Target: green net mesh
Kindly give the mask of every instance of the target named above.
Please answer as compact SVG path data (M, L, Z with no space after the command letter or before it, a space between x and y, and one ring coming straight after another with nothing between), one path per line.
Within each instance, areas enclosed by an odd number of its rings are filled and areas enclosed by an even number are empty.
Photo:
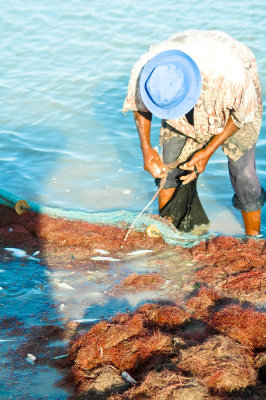
M209 235L205 234L199 236L191 233L184 233L179 231L171 224L159 217L148 213L143 214L136 220L138 213L126 211L125 210L110 212L96 212L94 213L77 210L71 210L45 206L34 202L32 202L27 199L30 209L34 212L52 217L75 221L85 221L92 224L121 226L129 228L132 223L134 223L134 230L141 231L143 232L148 226L153 225L157 228L166 243L172 245L179 245L183 247L191 247L206 239ZM0 191L0 204L12 207L21 199L17 196L2 189Z

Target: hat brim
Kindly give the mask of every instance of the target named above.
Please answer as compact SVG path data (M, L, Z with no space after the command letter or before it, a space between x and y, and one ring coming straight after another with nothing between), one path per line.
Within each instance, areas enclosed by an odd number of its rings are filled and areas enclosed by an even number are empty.
M168 120L171 119L176 119L184 115L192 109L197 102L200 96L202 84L201 73L195 61L187 54L179 50L167 50L156 55L145 64L140 76L139 85L140 94L143 102L150 112L159 118ZM155 68L161 65L165 65L167 63L174 63L181 69L185 77L185 95L181 97L179 102L172 107L165 107L163 108L154 103L151 97L150 97L146 88L146 82Z

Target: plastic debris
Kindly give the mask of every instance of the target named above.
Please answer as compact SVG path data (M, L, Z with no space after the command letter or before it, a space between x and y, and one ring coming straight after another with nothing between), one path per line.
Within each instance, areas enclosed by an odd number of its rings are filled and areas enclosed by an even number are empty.
M155 225L150 225L146 228L146 232L147 236L155 238L156 237L161 237L161 233L157 226Z

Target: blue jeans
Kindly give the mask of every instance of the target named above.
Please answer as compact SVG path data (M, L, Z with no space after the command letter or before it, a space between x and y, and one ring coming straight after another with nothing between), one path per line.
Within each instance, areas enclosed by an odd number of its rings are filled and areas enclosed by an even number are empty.
M233 204L235 208L248 212L259 210L263 206L266 199L265 191L261 188L256 171L255 160L255 146L249 150L237 161L233 161L228 158L228 165L231 182L235 193L233 197ZM186 137L182 135L177 135L167 140L163 143L163 161L165 164L169 164L173 162L178 158L185 143ZM177 188L180 184L179 177L185 172L177 167L168 173L164 188ZM155 181L158 186L160 182L160 179L156 179Z

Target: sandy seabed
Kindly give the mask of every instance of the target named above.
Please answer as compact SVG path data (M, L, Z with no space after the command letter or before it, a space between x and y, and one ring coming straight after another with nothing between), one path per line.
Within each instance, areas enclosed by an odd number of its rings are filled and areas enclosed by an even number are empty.
M165 298L155 302L144 304L132 312L119 314L108 320L103 320L85 330L78 330L78 324L67 324L62 328L51 325L34 329L31 333L29 343L19 350L23 354L31 351L31 346L43 351L46 342L51 338L59 339L66 338L70 339L67 357L49 362L53 367L63 369L66 376L57 384L74 389L73 399L143 400L148 399L158 400L175 399L189 400L212 399L263 399L265 394L266 352L266 316L263 311L265 306L266 274L265 267L266 263L265 240L239 239L223 236L211 238L189 249L168 246L161 238L151 238L141 232L132 232L121 250L127 226L117 227L90 224L85 222L59 220L27 212L20 216L6 206L0 206L0 246L22 248L30 255L37 249L51 270L60 264L62 268L79 268L90 265L93 271L96 262L90 259L98 247L115 258L139 250L153 250L152 256L161 267L160 271L144 273L132 273L112 285L108 295L115 297L127 294L135 295L139 293L159 290L163 287L167 287ZM168 255L176 255L192 268L186 268L181 275L175 269L175 258ZM14 322L3 319L0 323L1 328L12 327L13 332L22 328ZM108 261L102 261L102 268L108 268ZM49 363L48 358L42 357L42 364Z

